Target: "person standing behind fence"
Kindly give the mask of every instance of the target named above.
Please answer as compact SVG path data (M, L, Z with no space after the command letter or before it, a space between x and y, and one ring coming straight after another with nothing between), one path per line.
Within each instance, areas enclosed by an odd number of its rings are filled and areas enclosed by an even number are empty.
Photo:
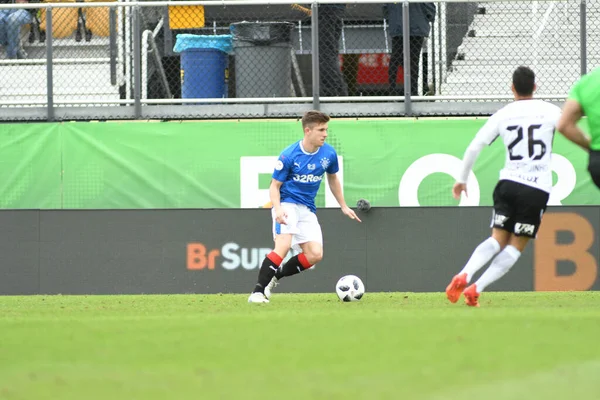
M585 150L589 150L589 159L588 170L596 186L600 189L600 68L598 68L580 78L570 91L568 98L563 107L562 114L558 124L558 130L571 141L577 144ZM577 124L584 115L587 116L587 120L591 139L584 134Z
M6 54L8 59L21 59L26 58L26 54L21 47L20 40L21 26L32 23L33 19L33 13L38 10L14 9L0 9L0 44L6 47ZM24 3L28 3L28 0L0 0L0 4Z
M339 43L341 38L343 19L345 12L346 5L342 4L320 4L318 11L319 37L319 57L320 79L320 96L348 96L348 87L340 68L339 57Z
M419 74L419 65L424 38L429 36L430 30L430 24L435 21L436 8L433 2L425 3L409 3L410 61L411 85L411 96L417 96L419 92L418 86ZM384 4L383 10L384 19L388 20L390 35L392 38L392 52L389 65L388 74L389 89L390 95L404 95L404 88L396 89L396 82L399 67L404 65L403 44L403 12L401 3Z

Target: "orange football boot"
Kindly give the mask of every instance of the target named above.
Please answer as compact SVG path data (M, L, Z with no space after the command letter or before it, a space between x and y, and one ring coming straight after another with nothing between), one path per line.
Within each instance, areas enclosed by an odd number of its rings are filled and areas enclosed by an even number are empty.
M460 296L463 292L467 285L467 274L465 273L454 276L452 280L446 289L446 293L447 297L450 302L455 303L459 300Z
M480 305L478 301L480 294L477 292L475 284L471 284L467 289L465 289L463 293L465 298L465 301L468 306L475 307L480 307Z

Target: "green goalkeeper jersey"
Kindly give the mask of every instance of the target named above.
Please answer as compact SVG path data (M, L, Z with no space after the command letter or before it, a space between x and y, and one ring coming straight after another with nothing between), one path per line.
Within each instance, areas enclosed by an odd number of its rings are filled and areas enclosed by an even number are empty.
M580 104L584 114L588 120L589 132L591 136L591 150L600 150L600 67L596 69L582 77L573 87L569 95L569 99L576 101Z

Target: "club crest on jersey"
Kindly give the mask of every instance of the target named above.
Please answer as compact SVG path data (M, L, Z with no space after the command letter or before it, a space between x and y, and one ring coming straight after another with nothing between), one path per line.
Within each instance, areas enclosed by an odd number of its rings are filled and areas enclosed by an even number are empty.
M323 169L327 169L327 168L330 164L330 160L327 158L322 158L320 161L320 163L323 168Z

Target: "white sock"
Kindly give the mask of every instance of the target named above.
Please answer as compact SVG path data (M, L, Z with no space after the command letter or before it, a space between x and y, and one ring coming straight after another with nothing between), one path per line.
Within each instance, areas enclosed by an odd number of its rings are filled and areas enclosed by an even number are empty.
M484 241L475 249L470 258L465 266L458 274L467 273L467 282L471 282L472 276L488 262L500 251L500 244L492 237L490 237Z
M504 250L495 257L491 265L475 283L477 291L480 293L488 286L499 279L507 273L517 261L521 255L520 251L512 245L507 245Z

